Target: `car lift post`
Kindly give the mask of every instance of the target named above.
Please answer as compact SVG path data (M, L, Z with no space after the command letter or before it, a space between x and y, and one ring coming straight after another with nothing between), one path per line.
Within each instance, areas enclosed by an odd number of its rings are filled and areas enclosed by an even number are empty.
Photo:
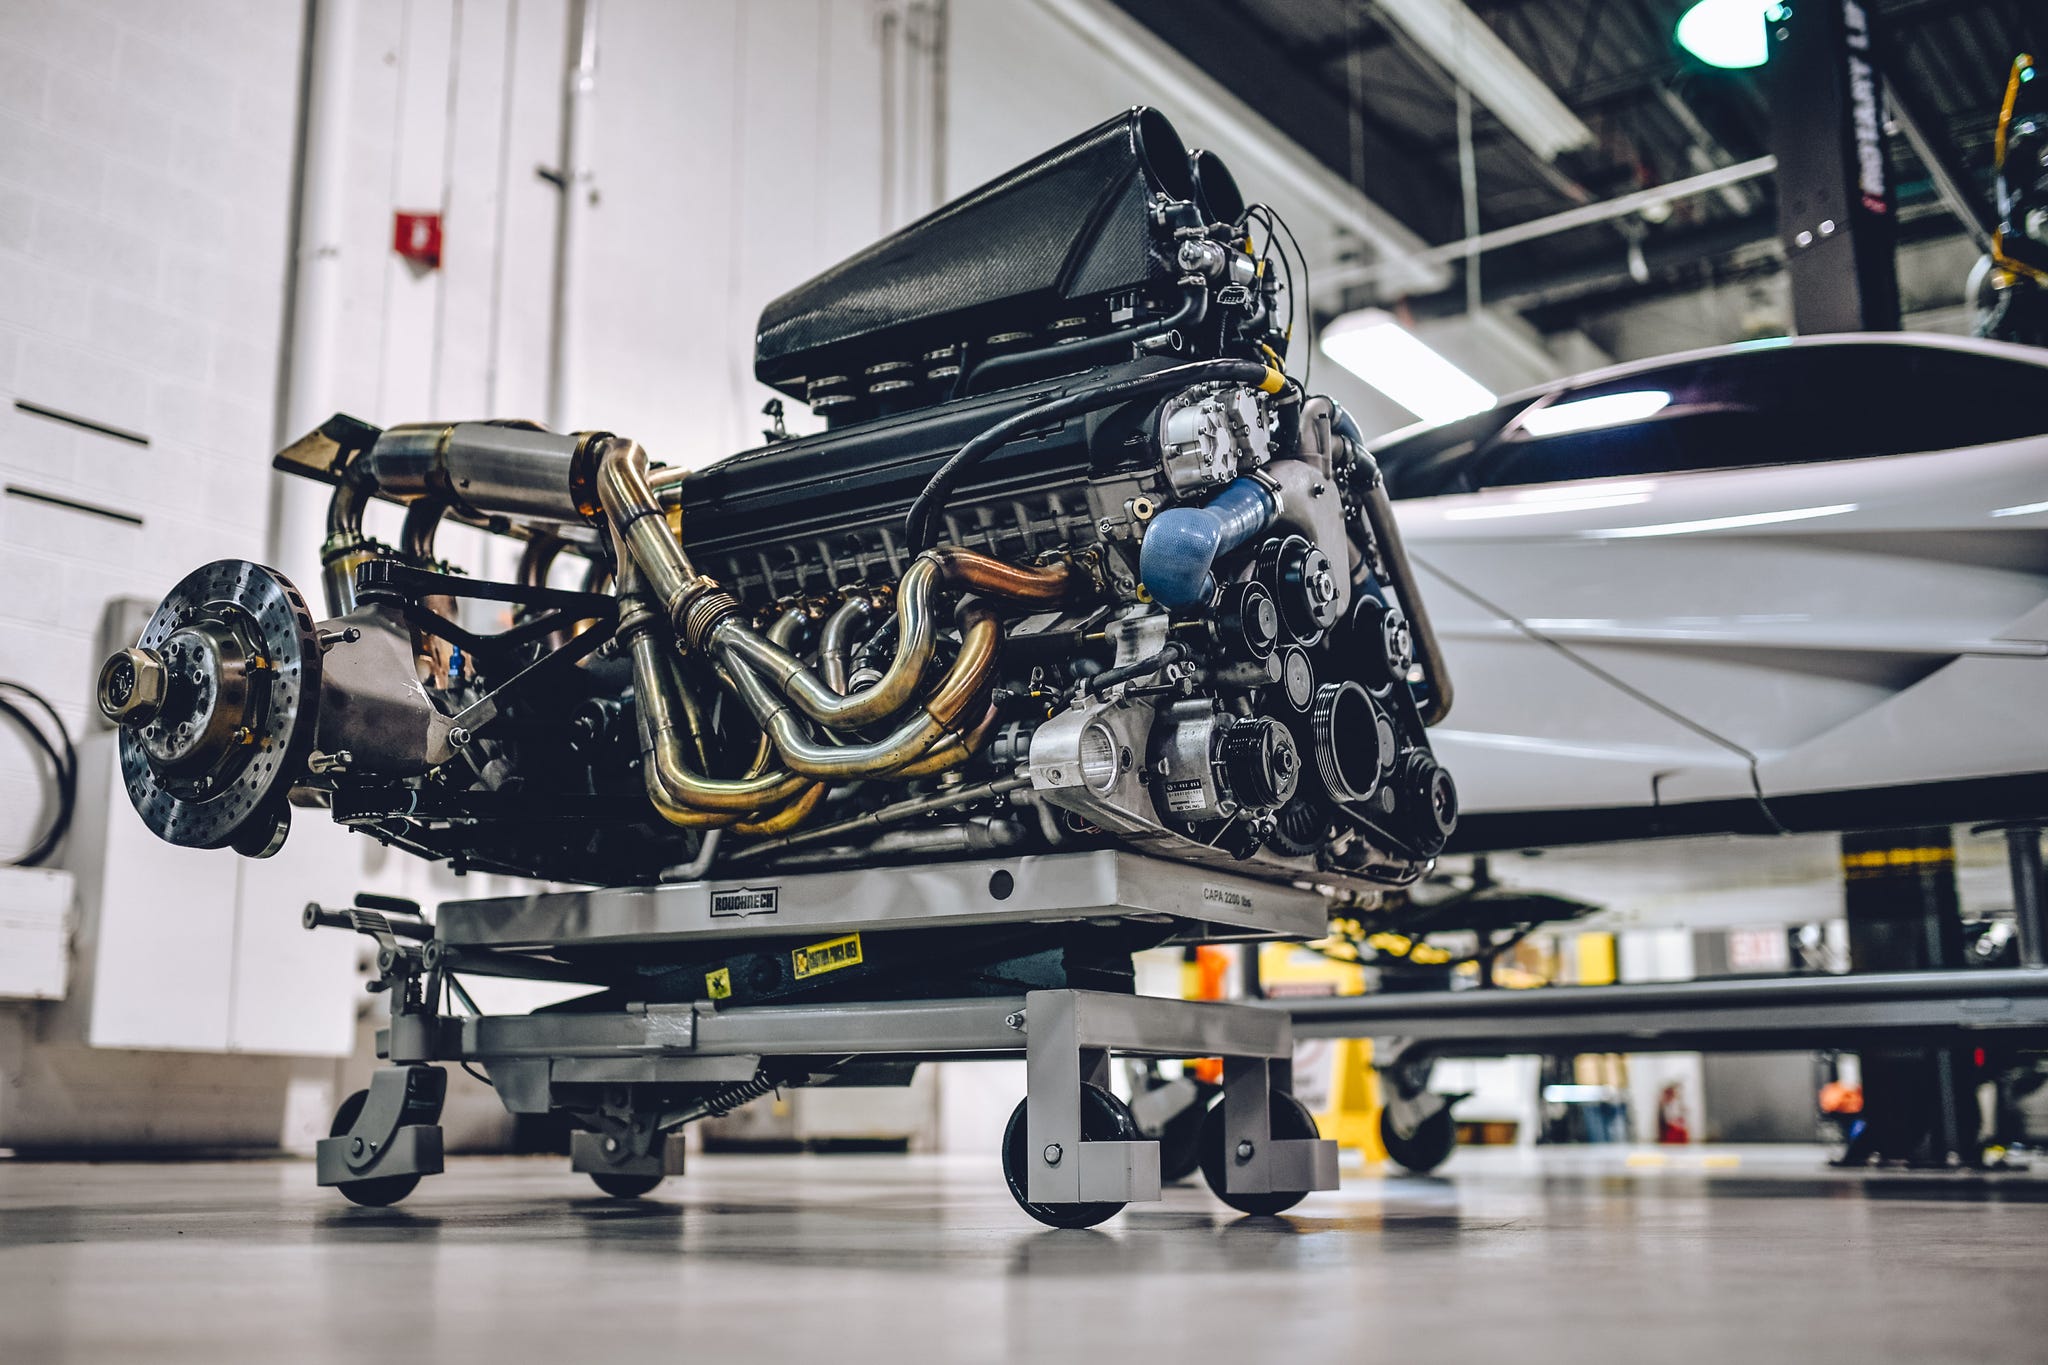
M2016 821L2000 825L1980 827L1976 832L2002 831L2007 842L2019 953L2021 965L2029 967L2048 966L2048 915L2044 915L2044 876L2041 846L2042 824L2034 821Z
M1956 969L1962 966L1962 939L1951 830L1941 827L1843 834L1841 855L1852 972ZM1874 1157L1926 1165L1972 1164L1979 1157L1973 1054L1963 1048L1866 1050L1862 1055L1863 1126L1841 1161L1856 1166Z
M1885 157L1883 50L1872 0L1811 0L1769 24L1770 53L1760 75L1771 111L1781 235L1790 282L1792 327L1797 334L1898 330L1901 321L1895 262L1897 229L1894 197Z

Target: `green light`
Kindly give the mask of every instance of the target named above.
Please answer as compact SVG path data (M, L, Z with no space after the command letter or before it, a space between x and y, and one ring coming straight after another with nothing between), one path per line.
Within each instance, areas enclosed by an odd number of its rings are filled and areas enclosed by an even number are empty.
M1747 69L1763 65L1770 55L1767 21L1781 16L1782 7L1777 0L1699 0L1679 20L1674 33L1679 44L1707 64L1730 69Z

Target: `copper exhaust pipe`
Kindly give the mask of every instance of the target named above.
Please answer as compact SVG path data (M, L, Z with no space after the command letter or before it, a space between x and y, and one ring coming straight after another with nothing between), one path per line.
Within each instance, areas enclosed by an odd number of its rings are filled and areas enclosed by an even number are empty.
M803 778L782 770L738 780L704 777L686 762L679 686L670 671L665 647L652 628L652 616L637 599L628 598L622 606L621 635L630 636L645 783L650 801L666 821L681 826L721 825L800 795L809 784Z
M793 771L817 778L885 777L918 760L957 731L957 721L975 695L986 687L995 665L1001 629L993 612L985 608L970 608L964 626L961 652L927 705L916 709L887 736L869 743L835 746L814 741L787 703L768 682L742 663L727 669L728 680L771 737L785 764Z

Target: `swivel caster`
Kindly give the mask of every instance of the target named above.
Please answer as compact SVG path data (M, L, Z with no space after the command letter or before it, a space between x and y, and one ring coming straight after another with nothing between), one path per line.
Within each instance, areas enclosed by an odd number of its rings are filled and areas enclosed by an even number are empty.
M385 1207L397 1203L411 1193L419 1184L421 1176L414 1174L370 1178L339 1183L335 1186L350 1202L367 1207ZM356 1091L345 1099L337 1110L330 1127L330 1138L346 1137L355 1125L368 1101L369 1093L366 1089Z
M665 1177L661 1175L641 1175L591 1172L591 1178L600 1191L608 1196L618 1199L639 1199L650 1193L663 1183Z
M1199 1165L1212 1192L1225 1204L1242 1213L1259 1216L1276 1215L1302 1201L1308 1191L1275 1191L1263 1193L1231 1193L1226 1190L1226 1176L1232 1156L1226 1149L1224 1126L1224 1103L1220 1098L1208 1111L1202 1126L1199 1145ZM1319 1131L1309 1111L1293 1095L1275 1090L1270 1095L1269 1109L1270 1137L1277 1141L1319 1138Z
M1389 1158L1408 1171L1419 1175L1431 1173L1448 1159L1456 1146L1456 1130L1448 1104L1420 1123L1412 1135L1404 1138L1395 1129L1390 1111L1382 1109L1379 1121L1380 1136Z
M1028 1178L1032 1160L1043 1157L1030 1151L1027 1118L1028 1099L1018 1103L1009 1119L1003 1139L1002 1162L1007 1186L1019 1206L1035 1220L1056 1228L1087 1228L1104 1222L1126 1207L1123 1201L1098 1201L1064 1204L1033 1203L1028 1200ZM1107 1090L1085 1082L1081 1088L1081 1133L1083 1141L1137 1141L1143 1139L1138 1124L1124 1103Z

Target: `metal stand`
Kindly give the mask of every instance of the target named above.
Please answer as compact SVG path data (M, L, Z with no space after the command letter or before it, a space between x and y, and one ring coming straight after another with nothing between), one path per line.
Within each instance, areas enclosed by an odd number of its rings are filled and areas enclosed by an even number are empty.
M1336 1144L1275 1126L1289 1115L1293 1024L1284 1012L1253 1005L1181 1001L1069 987L980 996L958 993L970 980L934 976L957 992L906 999L828 999L809 1003L735 1004L728 967L704 973L706 999L636 1001L616 983L587 1010L558 1009L520 1016L444 1015L438 1007L443 980L460 997L455 971L621 981L673 979L661 954L715 952L792 958L794 977L851 970L878 954L890 932L934 926L974 930L1146 916L1170 940L1297 936L1322 914L1315 894L1113 852L926 866L907 873L813 873L753 883L708 883L449 904L434 925L395 929L382 916L308 908L308 927L344 924L379 937L381 985L394 991L394 1016L378 1047L388 1062L349 1129L320 1144L320 1181L359 1199L367 1182L439 1172L439 1128L400 1098L432 1091L438 1118L440 1060L482 1067L510 1113L569 1112L579 1125L572 1162L609 1193L643 1193L672 1170L668 1133L789 1084L903 1084L921 1061L1023 1056L1026 1072L1024 1168L1010 1171L1021 1205L1046 1222L1075 1227L1161 1193L1159 1144L1128 1123L1114 1139L1088 1133L1087 1105L1122 1105L1107 1095L1110 1058L1223 1058L1224 1092L1203 1136L1216 1149L1203 1168L1221 1198L1260 1212L1337 1184Z
M1291 1001L1287 1006L1301 1037L1371 1038L1386 1100L1382 1131L1391 1155L1409 1169L1428 1170L1450 1154L1449 1098L1427 1089L1436 1058L1594 1052L1879 1050L1931 1049L1951 1058L1986 1048L2014 1051L2048 1047L2048 934L2038 822L1984 825L1975 832L2002 832L2008 841L2021 959L2018 969L1859 971L1843 975L1736 979L1591 987L1397 993ZM1915 945L1933 937L1917 920L1891 939ZM1885 857L1868 861L1889 871L1895 861L1881 844Z
M2048 966L2048 910L2044 910L2045 893L2041 838L2043 826L2040 821L2013 821L1976 826L1971 833L2002 833L2007 843L2020 963L2027 967Z

